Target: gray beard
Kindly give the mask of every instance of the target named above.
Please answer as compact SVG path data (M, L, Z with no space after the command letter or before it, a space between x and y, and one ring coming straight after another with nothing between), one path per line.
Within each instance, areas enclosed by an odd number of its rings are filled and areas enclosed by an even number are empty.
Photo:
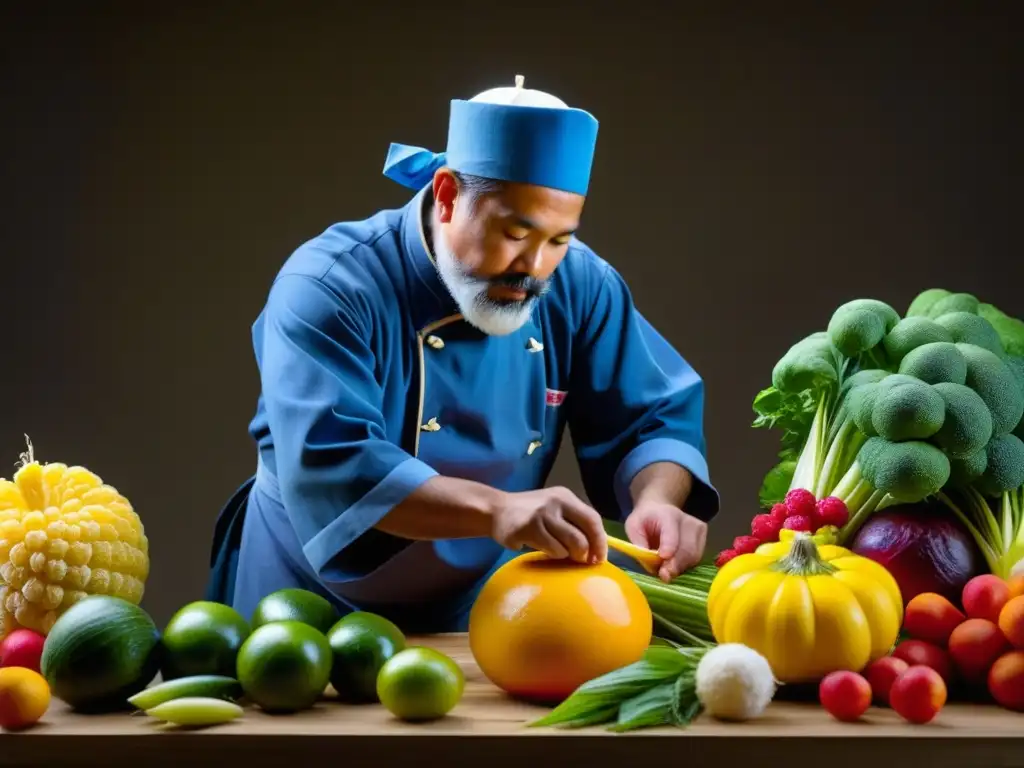
M488 296L489 283L468 273L448 246L443 229L434 224L432 217L428 217L431 234L432 247L439 276L467 322L485 334L495 336L509 335L519 330L529 321L538 297L532 296L521 302L498 302Z

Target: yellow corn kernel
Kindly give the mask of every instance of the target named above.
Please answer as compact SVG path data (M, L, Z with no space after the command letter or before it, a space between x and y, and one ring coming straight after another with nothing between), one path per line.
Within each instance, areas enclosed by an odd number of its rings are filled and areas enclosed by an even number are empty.
M45 549L48 543L48 538L44 530L39 529L35 529L27 532L24 539L24 544L29 551L35 552L39 552Z
M32 511L22 517L22 524L27 531L43 530L46 526L46 519L44 514L39 511Z
M23 567L29 563L30 553L24 542L19 542L12 547L10 551L9 560L11 564L17 567Z
M8 480L0 480L0 509L24 509L24 502L21 493L16 484Z
M19 542L24 538L25 531L20 519L9 519L0 524L0 535L13 542Z
M110 575L110 571L106 569L97 569L90 573L88 580L89 591L96 594L108 594L110 591L110 586L111 580Z
M46 634L64 611L89 594L110 594L137 604L142 600L150 568L149 545L142 522L127 499L87 468L56 463L41 465L34 460L31 445L12 481L0 479L0 637L21 626Z
M70 519L72 515L82 509L84 505L81 499L76 497L72 497L62 502L61 507L61 512L66 522L77 522L77 517L72 520Z

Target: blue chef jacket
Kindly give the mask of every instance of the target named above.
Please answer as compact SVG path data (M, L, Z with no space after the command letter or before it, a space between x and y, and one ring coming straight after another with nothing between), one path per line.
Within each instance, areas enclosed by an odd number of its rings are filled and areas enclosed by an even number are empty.
M257 470L222 511L216 528L207 598L231 604L248 618L261 597L283 587L302 587L327 597L341 613L369 609L392 618L407 632L463 631L476 591L495 568L515 555L488 538L408 543L373 527L416 488L437 474L474 480L512 493L543 488L568 425L588 500L603 516L622 520L631 510L629 482L645 465L668 461L687 467L695 481L687 512L708 521L718 512L719 498L709 479L703 428L704 389L700 376L641 315L620 275L583 243L574 239L530 321L515 334L489 337L464 321L439 277L424 234L430 199L422 189L406 206L361 221L338 223L297 249L277 275L251 334L263 389L249 430L258 447Z

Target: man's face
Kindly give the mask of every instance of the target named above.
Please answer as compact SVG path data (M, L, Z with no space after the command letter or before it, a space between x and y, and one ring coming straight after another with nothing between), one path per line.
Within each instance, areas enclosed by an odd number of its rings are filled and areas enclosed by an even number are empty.
M454 177L449 172L440 172L434 182L434 196L440 230L434 238L439 271L467 321L490 335L503 335L517 331L527 320L536 301L547 290L549 278L565 256L572 235L578 227L585 200L583 196L549 188L519 184L503 184L500 191L471 196L459 190Z

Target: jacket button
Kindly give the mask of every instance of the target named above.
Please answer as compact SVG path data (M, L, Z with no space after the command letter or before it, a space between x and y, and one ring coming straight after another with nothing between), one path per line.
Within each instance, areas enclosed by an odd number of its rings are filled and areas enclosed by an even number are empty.
M433 335L431 335L426 338L426 343L432 348L436 350L440 350L444 348L445 345L443 339Z
M535 339L536 338L530 337L527 343L527 350L532 353L536 353L541 351L544 349L544 345L540 342Z
M426 423L421 426L421 430L425 432L435 432L440 430L441 428L436 418L437 417L433 417Z
M532 455L536 450L542 446L542 443L539 441L532 441L527 448L527 455Z

